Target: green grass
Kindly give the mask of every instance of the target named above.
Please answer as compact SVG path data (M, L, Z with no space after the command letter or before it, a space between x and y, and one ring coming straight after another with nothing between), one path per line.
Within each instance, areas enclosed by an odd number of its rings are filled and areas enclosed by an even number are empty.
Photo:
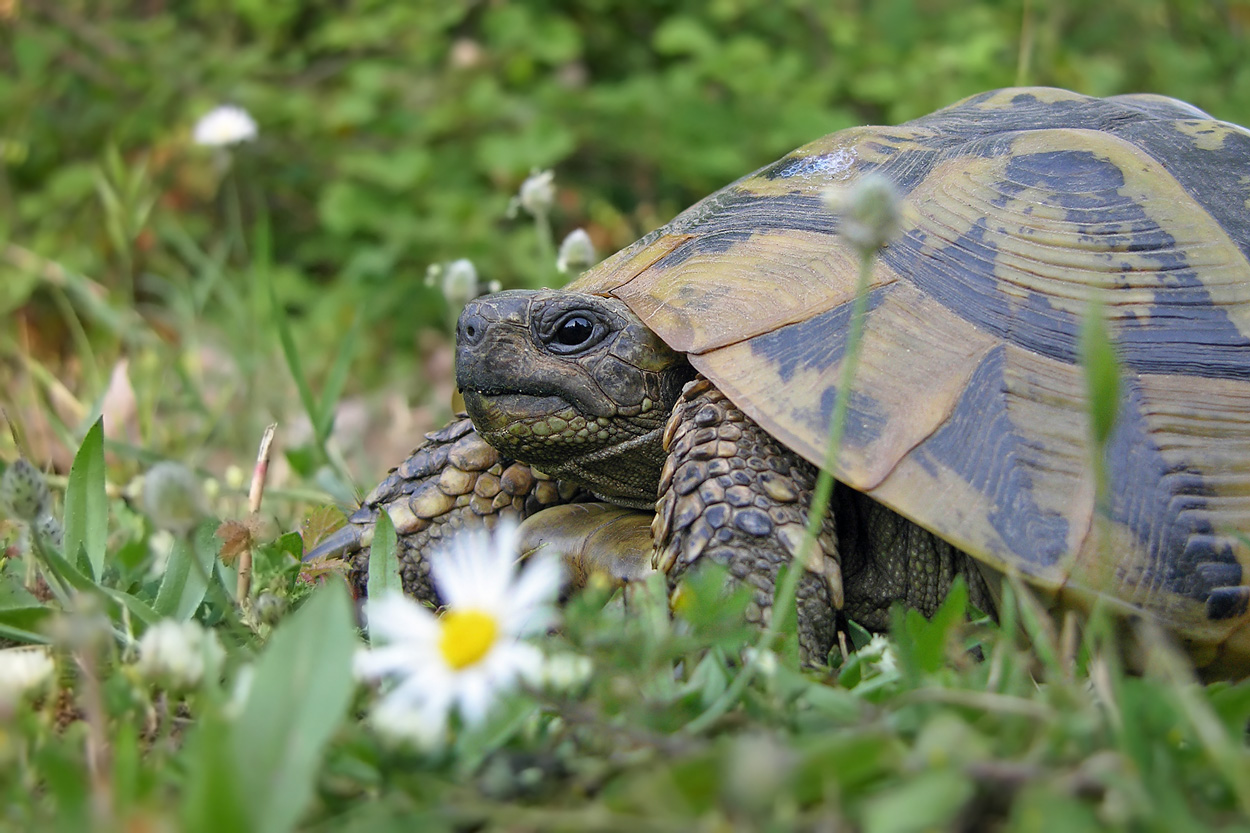
M701 576L676 619L654 584L623 598L592 591L573 598L543 650L588 658L594 673L572 689L519 691L481 727L457 727L447 749L427 753L389 743L366 720L373 693L351 683L350 655L361 638L337 574L302 578L298 554L337 520L323 505L349 505L450 413L449 305L420 279L428 266L467 256L508 287L555 283L552 239L585 224L602 251L622 245L723 183L821 133L854 123L904 121L979 90L1020 80L1107 94L1147 89L1188 98L1222 117L1250 121L1245 4L936 2L927 4L606 4L597 12L522 4L353 4L341 16L284 4L233 3L220 19L109 2L112 18L76 3L1 4L6 125L0 133L0 406L0 460L30 459L47 471L64 546L0 517L0 638L8 645L51 643L57 672L46 687L0 707L0 829L25 830L745 830L1250 830L1250 684L1202 683L1159 635L1143 632L1144 671L1126 672L1112 621L1054 621L1024 586L1008 584L998 624L966 609L962 590L931 620L897 610L894 630L821 670L801 670L742 625L743 597L723 597L721 576ZM163 619L201 624L225 649L196 684L181 688L143 676L136 642ZM261 141L223 160L188 144L189 122L223 98L246 104L262 121ZM1115 359L1093 314L1083 341L1099 444L1113 418ZM541 225L505 217L509 197L533 167L555 166L558 200ZM259 513L249 505L249 476L265 426L280 426ZM371 589L395 584L393 542L379 532ZM182 465L189 478L150 486L158 462ZM253 557L247 598L239 599L239 556Z
M202 830L430 830L853 829L879 833L931 830L1137 830L1250 829L1250 759L1245 742L1250 683L1202 685L1166 640L1144 632L1145 673L1125 673L1114 623L1096 615L1079 633L1071 619L1055 623L1023 584L1007 583L999 625L970 610L961 584L931 620L897 609L891 637L857 638L859 649L823 670L802 670L743 625L744 595L724 596L722 574L700 574L677 618L670 617L660 581L637 589L626 598L590 590L574 598L543 650L588 658L594 673L571 689L522 691L506 698L482 727L456 726L446 749L409 749L378 734L365 718L372 695L352 682L349 659L359 640L341 580L332 572L315 587L300 576L298 523L314 538L329 521L311 508L329 497L310 484L336 476L327 432L315 429L334 404L314 394L272 304L263 338L280 361L265 369L288 393L287 421L305 411L314 428L304 453L323 465L280 475L262 513L251 515L242 476L195 494L201 478L172 478L144 488L126 476L154 460L144 445L107 440L99 421L90 422L65 479L51 479L64 510L64 548L41 536L24 546L21 523L7 522L10 549L0 574L0 634L16 642L52 641L59 675L51 686L0 713L2 824L13 829L119 829L147 824ZM133 660L142 633L164 618L202 623L224 643L224 659L191 688L172 688L140 673ZM133 398L152 410L138 424L171 419L197 423L211 390L164 388L154 380ZM396 584L393 538L381 530L374 540L370 588ZM1085 360L1115 376L1093 315ZM239 601L236 551L251 550L254 574L245 602ZM223 558L218 519L231 521L229 557ZM1107 391L1090 372L1095 408ZM257 244L254 276L270 270ZM55 424L58 414L46 399L39 416ZM162 455L194 462L196 449ZM252 462L241 453L232 464L245 472ZM740 649L755 643L744 666Z

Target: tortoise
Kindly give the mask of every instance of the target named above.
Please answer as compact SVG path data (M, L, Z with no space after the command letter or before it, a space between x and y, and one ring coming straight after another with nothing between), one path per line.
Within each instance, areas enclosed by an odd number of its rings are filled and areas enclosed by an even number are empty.
M1151 619L1173 632L1209 675L1239 675L1250 662L1250 538L1250 356L1250 132L1177 100L1149 94L1096 98L1052 88L1011 88L980 94L898 127L854 127L812 142L720 190L559 290L505 291L468 303L457 328L456 378L469 414L436 433L369 496L348 526L312 553L352 554L359 579L376 512L388 510L401 535L404 585L408 592L433 599L423 555L452 530L511 512L583 570L616 570L624 579L654 563L673 588L694 564L716 561L756 590L747 617L767 621L778 567L797 555L836 398L860 259L821 200L824 190L876 171L901 194L901 233L880 251L870 270L861 358L852 385L830 509L798 589L800 648L807 659L823 657L843 616L880 630L896 600L931 613L957 575L965 577L976 605L993 612L1004 573L1027 579L1058 609L1087 610L1099 602L1127 616ZM1103 445L1093 443L1079 338L1089 303L1097 301L1122 370L1114 427ZM1105 502L1096 495L1094 462L1100 448L1108 485Z

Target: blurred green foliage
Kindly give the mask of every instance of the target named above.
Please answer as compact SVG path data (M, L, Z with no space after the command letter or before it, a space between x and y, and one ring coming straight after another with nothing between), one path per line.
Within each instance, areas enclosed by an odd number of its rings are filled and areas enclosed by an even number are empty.
M979 0L806 0L439 2L248 0L8 0L0 3L0 203L4 234L23 248L103 284L116 306L133 306L177 331L188 317L231 328L256 312L247 285L254 223L268 223L276 294L291 314L312 375L327 372L336 337L363 307L370 326L354 378L377 385L385 356L412 350L415 329L447 326L442 299L422 282L427 266L462 256L475 260L484 278L521 286L558 281L525 221L505 217L508 201L530 169L554 167L560 191L554 219L557 235L585 225L604 254L624 245L705 194L814 137L860 122L903 122L980 90L1019 83L1058 85L1097 95L1146 90L1178 96L1229 120L1250 122L1250 2ZM260 139L225 156L191 144L190 129L200 115L226 101L244 106L259 122ZM40 286L27 262L7 252L0 270L0 313L38 301Z
M1199 686L1159 638L1145 679L1123 675L1098 620L1071 646L1025 594L1003 603L1003 629L960 615L959 597L931 622L900 612L892 641L877 638L823 676L797 673L768 652L739 664L742 604L724 602L710 580L674 625L661 592L609 609L588 594L575 598L553 643L594 661L585 692L519 694L510 710L439 758L394 750L349 718L345 679L354 630L342 599L315 595L261 647L274 624L261 612L304 599L295 532L260 544L261 531L238 521L221 537L255 549L252 614L236 607L237 575L205 522L168 540L132 475L162 457L226 475L207 479L216 514L254 521L243 490L259 423L282 421L282 452L303 479L274 477L265 499L287 529L324 463L340 399L365 389L402 389L404 407L435 389L431 346L444 350L452 308L424 279L429 266L470 257L484 280L517 287L558 282L550 245L525 215L508 217L511 198L533 168L556 170L555 237L584 226L602 255L630 242L702 196L813 138L856 123L900 123L989 87L1047 83L1097 95L1146 90L1184 98L1222 118L1250 124L1250 0L715 0L449 1L337 0L0 0L0 408L29 435L52 423L34 466L71 472L49 482L64 495L66 552L53 542L33 548L49 586L15 553L32 534L0 519L0 543L15 542L0 565L0 637L38 643L45 621L105 615L108 644L61 644L59 689L0 728L0 829L105 829L284 829L302 819L313 829L514 829L774 829L1245 830L1250 794L1245 737L1250 684ZM187 696L195 722L185 739L183 703L156 692L128 662L133 639L164 616L203 622L223 637L228 667ZM223 103L244 106L260 125L258 139L227 149L196 146L192 125ZM85 763L91 749L105 752L112 783ZM298 440L293 417L302 407L315 440ZM103 691L92 694L91 660L103 663ZM303 531L331 524L322 512Z
M485 285L532 286L560 283L551 238L585 227L601 256L627 244L703 196L805 142L853 124L903 122L985 89L1020 83L1057 85L1096 95L1148 90L1186 99L1222 118L1250 123L1250 0L1197 4L1174 0L978 0L804 0L445 2L197 0L0 0L0 313L0 369L8 413L35 435L34 458L61 470L100 411L128 459L190 454L192 464L221 469L206 458L217 448L238 459L270 420L284 424L286 458L306 477L325 470L342 401L376 390L392 396L389 414L424 404L421 414L377 440L392 418L367 402L370 423L356 433L375 442L360 460L361 440L345 439L337 476L320 484L342 498L353 469L367 479L448 413L450 325L457 311L426 278L429 268L468 257ZM227 148L202 147L192 140L196 121L223 103L245 107L260 127L257 139ZM554 168L557 190L551 216L538 222L508 208L526 176ZM108 408L133 390L135 426ZM300 437L297 400L312 427Z

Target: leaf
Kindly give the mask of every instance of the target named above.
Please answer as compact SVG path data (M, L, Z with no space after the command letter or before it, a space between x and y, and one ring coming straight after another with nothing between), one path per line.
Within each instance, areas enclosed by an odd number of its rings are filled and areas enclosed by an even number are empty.
M968 777L950 770L937 770L922 773L893 789L873 796L864 806L863 827L865 833L905 833L946 829L957 813L973 796L974 788Z
M1209 687L1209 693L1212 707L1230 730L1236 730L1247 725L1250 720L1250 681L1243 681L1235 685L1219 684Z
M893 629L900 663L910 677L914 678L918 672L934 673L946 662L946 647L953 629L964 620L968 601L968 592L966 584L961 577L953 582L941 607L928 620L915 609L895 609L895 625ZM897 626L900 617L903 623L902 627Z
M829 793L828 785L832 783L845 795L861 795L865 787L897 769L904 754L904 747L897 737L869 723L866 728L855 731L816 733L802 738L796 745L801 757L791 779L796 796L803 801L814 801Z
M310 512L301 525L300 532L303 543L303 552L309 552L331 534L346 525L346 518L343 512L334 506L326 505L317 508Z
M323 750L344 716L354 689L350 660L357 645L350 604L344 587L335 581L319 589L303 606L277 628L257 663L250 694L233 729L233 757L241 792L252 829L269 833L284 833L294 827L311 798Z
M24 644L47 644L51 640L41 632L40 625L52 611L51 607L39 606L32 608L16 608L0 612L0 637Z
M49 567L53 570L71 586L79 591L94 592L97 588L95 582L62 554L52 547L39 545L41 554L47 561Z
M215 535L218 523L214 518L199 523L187 538L178 538L170 554L166 569L153 607L160 616L186 621L191 618L206 594L220 542Z
M12 630L29 633L38 637L41 623L52 613L52 608L44 605L30 605L32 606L12 607L0 610L0 624ZM41 637L37 641L42 642L47 640Z
M107 595L126 607L134 616L146 625L153 625L163 617L155 609L146 602L130 593L109 588L101 588Z
M100 418L89 429L72 463L65 495L64 552L71 563L77 558L80 550L84 551L96 580L102 575L108 531L108 506L105 485L105 466L103 446L103 422Z
M183 829L189 833L214 833L226 830L242 833L261 830L254 822L250 825L243 799L242 783L247 772L236 772L232 741L238 736L238 727L226 723L217 714L209 714L200 719L187 743L187 753L182 757L188 768L183 802Z
M82 743L84 733L75 738L71 733L66 739L68 743L47 743L35 748L31 769L40 775L39 791L44 794L47 806L54 807L58 830L88 830L92 828L89 812L89 777L84 756L75 747Z
M142 774L143 761L138 734L138 730L134 724L121 722L111 731L109 742L112 768L111 773L115 806L120 817L129 817L129 810L138 797L139 785Z
M250 518L244 521L230 520L223 521L214 533L221 541L220 560L227 565L231 565L243 551L253 546L255 538L255 531L259 524L258 519Z
M1025 787L1011 809L1011 830L1021 833L1045 833L1060 830L1070 833L1095 832L1107 829L1099 820L1093 808L1044 784L1032 784Z
M402 592L402 585L399 573L399 564L397 556L398 545L396 533L391 519L387 511L379 511L376 518L373 542L371 544L368 568L367 591L369 599L377 599L391 591Z
M364 315L358 309L349 330L339 340L334 354L335 358L327 376L322 385L322 396L319 405L320 423L315 426L316 435L324 439L330 437L336 412L335 407L347 380L353 358L356 352L364 322Z

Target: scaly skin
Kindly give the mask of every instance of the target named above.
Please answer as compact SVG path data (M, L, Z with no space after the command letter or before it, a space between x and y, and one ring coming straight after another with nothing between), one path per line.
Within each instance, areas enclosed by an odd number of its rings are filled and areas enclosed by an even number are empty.
M461 416L439 431L427 435L426 442L369 494L341 533L333 536L308 555L341 555L349 559L350 580L358 595L363 596L367 578L368 550L377 513L384 508L390 515L398 534L401 577L405 592L419 599L437 604L438 599L429 579L429 565L426 555L442 546L461 528L478 524L492 527L501 516L521 520L543 509L590 496L574 484L564 481L555 481L523 464L504 457L478 434L467 417Z
M525 519L523 549L539 543L563 555L581 583L595 572L626 580L645 573L647 556L668 575L671 588L706 559L727 565L733 578L755 588L748 617L763 626L770 618L777 570L799 553L817 470L776 440L692 369L618 300L564 291L503 292L468 304L458 326L457 380L473 423L463 418L433 434L368 497L346 530L308 555L351 555L354 584L363 590L373 518L385 507L399 532L405 591L436 603L425 556L459 528L476 523L491 525L503 514ZM835 643L840 616L847 614L871 629L885 628L889 605L897 599L931 614L958 574L969 580L974 603L991 612L994 604L972 559L858 492L839 487L798 588L799 649L806 662L822 662ZM576 506L594 498L616 507L605 514ZM542 511L558 505L569 507L556 514Z

